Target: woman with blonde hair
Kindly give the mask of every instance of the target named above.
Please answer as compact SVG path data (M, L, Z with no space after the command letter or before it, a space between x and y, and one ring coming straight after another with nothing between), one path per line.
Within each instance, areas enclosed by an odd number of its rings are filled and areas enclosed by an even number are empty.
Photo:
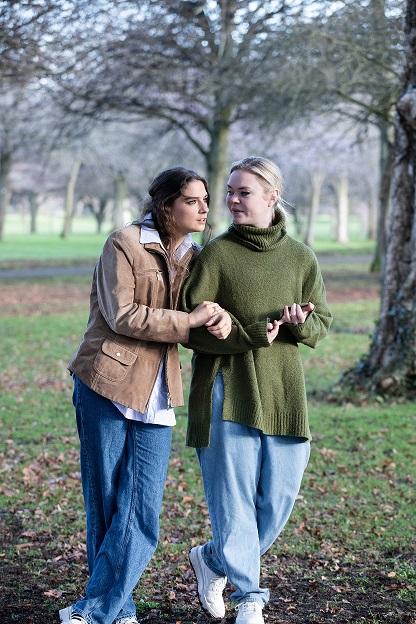
M269 590L260 586L260 557L272 546L290 516L309 457L310 440L303 370L298 347L299 342L314 347L326 334L331 322L331 315L326 302L325 290L316 258L311 249L288 235L282 201L282 179L278 166L262 157L249 157L233 164L228 180L227 203L233 222L229 229L206 246L198 257L184 288L182 301L183 309L189 312L206 299L218 302L230 315L233 323L229 336L224 341L216 341L210 332L202 328L191 329L187 346L194 349L193 370L189 403L188 444L197 449L211 521L212 539L207 543L190 549L190 560L197 578L199 598L204 609L214 618L224 618L225 608L222 593L228 579L235 589L231 597L237 604L236 624L264 624L262 610L269 598Z

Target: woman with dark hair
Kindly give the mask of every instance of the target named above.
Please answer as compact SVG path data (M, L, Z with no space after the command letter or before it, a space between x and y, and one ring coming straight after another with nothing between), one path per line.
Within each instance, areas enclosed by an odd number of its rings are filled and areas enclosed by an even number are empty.
M196 251L190 233L205 230L209 198L206 181L194 172L179 167L162 172L151 184L143 218L111 234L105 244L94 273L88 325L80 345L68 366L74 379L73 397L80 440L81 473L87 525L87 553L90 577L84 597L71 606L60 610L61 623L73 624L137 624L132 592L156 548L159 531L159 517L169 458L172 426L175 422L174 407L183 404L182 387L177 342L187 342L190 329L206 325L217 339L225 338L231 326L228 316L214 303L205 301L190 313L175 310L181 286Z

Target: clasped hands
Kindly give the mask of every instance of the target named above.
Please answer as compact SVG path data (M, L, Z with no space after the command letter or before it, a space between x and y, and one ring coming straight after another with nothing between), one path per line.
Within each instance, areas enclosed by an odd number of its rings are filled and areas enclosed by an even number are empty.
M231 331L232 323L230 315L215 302L205 301L196 307L190 315L190 327L198 327L205 325L209 332L218 339L222 340L226 339ZM282 324L289 324L296 325L304 323L309 314L315 307L313 303L309 302L303 306L294 302L291 306L285 305L281 319L267 323L267 337L270 345L274 341Z

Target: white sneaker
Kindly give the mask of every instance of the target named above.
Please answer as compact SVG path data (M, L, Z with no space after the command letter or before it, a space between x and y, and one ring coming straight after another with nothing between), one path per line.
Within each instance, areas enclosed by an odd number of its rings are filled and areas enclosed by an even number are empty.
M130 616L121 619L116 622L116 624L139 624L138 620L137 620L136 616Z
M59 615L61 624L88 624L86 620L80 615L72 614L72 607L68 607L63 609L59 610Z
M234 624L265 624L262 614L262 607L260 603L253 601L246 601L237 605L236 609L238 612L238 614Z
M205 563L202 556L202 546L196 546L189 551L189 559L196 576L198 588L198 593L201 605L214 619L222 619L225 615L225 606L222 594L227 581L227 577L216 575Z

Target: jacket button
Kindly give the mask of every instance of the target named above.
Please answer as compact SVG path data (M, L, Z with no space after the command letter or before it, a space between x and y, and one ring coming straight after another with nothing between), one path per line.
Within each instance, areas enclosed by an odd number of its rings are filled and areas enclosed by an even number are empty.
M116 355L118 357L120 357L121 353L119 352L117 352Z

